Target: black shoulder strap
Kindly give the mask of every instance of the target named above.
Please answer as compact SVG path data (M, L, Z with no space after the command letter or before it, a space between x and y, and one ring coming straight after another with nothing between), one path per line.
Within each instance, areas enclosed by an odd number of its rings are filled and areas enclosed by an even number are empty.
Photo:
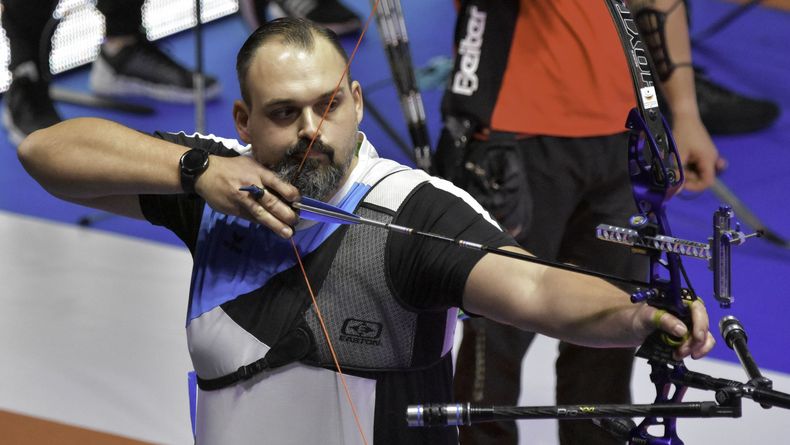
M314 349L314 339L307 326L303 325L298 327L287 334L276 343L263 358L249 364L239 367L237 371L223 376L211 379L204 379L197 375L197 383L199 388L206 391L218 390L249 379L265 370L277 368L297 361L309 356Z

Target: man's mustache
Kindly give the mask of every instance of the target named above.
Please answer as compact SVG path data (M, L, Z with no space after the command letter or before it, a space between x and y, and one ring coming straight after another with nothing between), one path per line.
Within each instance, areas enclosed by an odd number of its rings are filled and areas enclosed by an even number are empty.
M310 141L303 139L286 151L286 156L290 158L296 158L301 161L307 153L308 148L310 144ZM319 153L327 156L330 162L334 163L334 157L335 151L333 147L320 141L317 138L310 149L310 153Z

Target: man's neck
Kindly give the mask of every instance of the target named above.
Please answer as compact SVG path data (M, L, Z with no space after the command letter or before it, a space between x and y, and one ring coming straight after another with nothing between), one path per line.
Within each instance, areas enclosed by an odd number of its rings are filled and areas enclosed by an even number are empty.
M330 193L326 198L325 201L328 202L334 199L339 192L343 190L346 184L349 180L351 178L352 174L358 163L359 158L357 154L355 154L352 159L351 163L347 169L337 188Z

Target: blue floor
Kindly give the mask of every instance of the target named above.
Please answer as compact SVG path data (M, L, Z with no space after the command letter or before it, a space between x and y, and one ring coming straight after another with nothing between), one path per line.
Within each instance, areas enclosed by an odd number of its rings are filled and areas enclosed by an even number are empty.
M768 225L785 236L790 237L790 208L786 195L790 189L790 93L790 53L784 45L790 38L790 13L758 7L741 17L720 33L696 45L694 51L695 62L708 69L709 75L719 83L757 97L769 98L779 103L784 111L778 122L769 129L754 134L714 138L720 151L729 161L730 167L721 177ZM790 373L790 355L782 353L790 347L790 333L786 319L790 306L785 295L790 287L790 252L760 240L752 240L734 249L733 292L737 299L732 309L725 312L716 308L711 298L707 298L713 323L725 314L735 315L745 324L756 360L765 368ZM0 143L0 209L74 224L86 217L93 219L95 228L175 244L180 242L168 232L141 222L105 215L52 198L27 176L17 161L13 148L2 133ZM235 137L231 116L231 105L238 96L234 68L236 51L249 32L237 15L205 25L205 64L208 72L218 77L224 86L222 97L207 106L207 131L224 137ZM450 56L455 12L450 1L403 0L415 66L423 66L436 56ZM352 69L353 77L361 81L367 102L383 112L405 141L409 138L392 86L384 81L389 77L386 59L374 25L363 41ZM193 107L139 101L155 108L155 115L144 116L59 104L58 108L65 117L99 116L115 120L142 131L167 130L194 130ZM710 235L711 215L719 203L709 191L698 195L684 195L670 203L670 219L676 236L703 241ZM692 2L693 32L701 30L736 6L719 0L696 0ZM362 127L384 155L405 163L411 163L368 114ZM188 64L192 64L193 42L190 32L164 39L163 44L171 54ZM439 129L440 88L422 91L432 140L436 141ZM711 294L712 276L704 262L690 259L686 263L696 290L703 296ZM57 86L86 91L88 68L82 68L55 78ZM345 0L365 18L369 12L369 3L363 0ZM720 341L712 355L726 360L738 361ZM343 44L350 50L355 42L355 37L346 37ZM365 90L365 85L379 85Z

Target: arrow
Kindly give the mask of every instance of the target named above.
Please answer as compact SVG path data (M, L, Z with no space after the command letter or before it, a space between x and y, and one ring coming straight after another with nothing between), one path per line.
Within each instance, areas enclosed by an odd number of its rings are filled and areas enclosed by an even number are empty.
M344 225L351 224L355 225L360 224L376 227L402 234L419 236L454 244L464 248L476 250L565 270L645 288L651 288L650 284L643 281L625 278L578 267L541 259L533 256L460 239L450 237L430 232L421 231L416 229L363 217L318 200L303 196L300 201L291 203L292 207L298 210L300 218L318 222L339 224ZM266 191L258 186L251 185L242 187L238 189L252 194L256 199L260 199Z
M306 197L302 197L300 202L291 203L293 207L299 210L301 218L320 222L342 224L360 224L377 227L398 233L423 237L454 244L464 248L481 251L507 257L544 265L560 269L624 283L644 288L651 287L647 282L619 277L591 270L545 260L519 252L515 252L478 243L446 236L430 232L421 231L416 229L366 218L346 211L318 200Z

